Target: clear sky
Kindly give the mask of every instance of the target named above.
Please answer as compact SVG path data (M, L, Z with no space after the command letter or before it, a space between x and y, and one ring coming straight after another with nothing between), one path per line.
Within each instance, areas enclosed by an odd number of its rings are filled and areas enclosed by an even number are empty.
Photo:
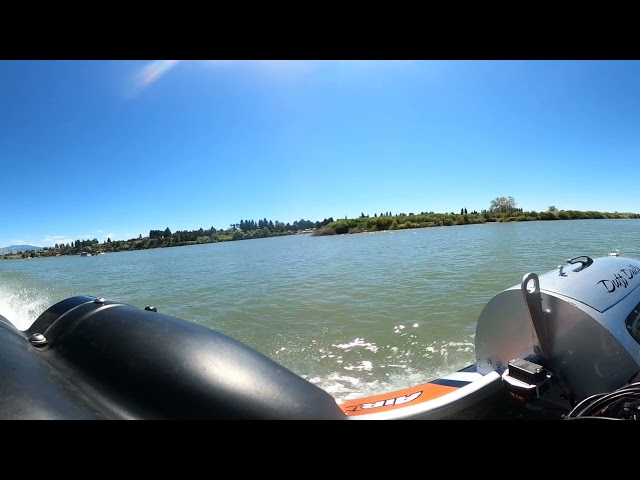
M171 231L224 228L241 220L314 221L384 213L456 212L489 209L492 199L511 196L523 210L546 211L550 205L561 209L640 213L640 194L635 190L640 176L640 61L444 61L197 61L0 61L0 247L18 244L46 246L86 239L124 240L168 227Z

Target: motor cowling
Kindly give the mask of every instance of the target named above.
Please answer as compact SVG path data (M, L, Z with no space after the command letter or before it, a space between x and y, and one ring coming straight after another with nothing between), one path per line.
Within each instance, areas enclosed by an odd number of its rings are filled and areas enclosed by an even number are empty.
M519 370L518 360L530 362L543 368L573 402L597 393L613 391L626 383L640 370L640 336L633 331L640 331L637 318L640 305L640 263L629 258L611 256L602 258L576 257L564 265L539 277L533 273L525 275L522 282L500 293L487 303L479 318L476 333L476 353L478 369L482 374L494 370L509 371ZM519 374L531 378L525 373L536 369L530 365L526 365ZM527 389L517 381L512 383L513 375L509 375L509 383ZM528 383L537 389L541 386L536 382Z

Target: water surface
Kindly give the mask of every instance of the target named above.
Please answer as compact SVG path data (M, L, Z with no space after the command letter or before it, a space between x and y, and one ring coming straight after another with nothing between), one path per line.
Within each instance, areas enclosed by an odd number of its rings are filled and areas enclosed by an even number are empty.
M545 221L458 226L323 237L302 235L119 253L88 257L72 256L22 260L0 260L0 313L25 330L48 306L74 295L99 296L141 307L152 305L162 312L217 330L245 343L340 398L354 398L423 382L475 362L474 341L476 321L486 302L497 293L519 283L527 272L542 274L579 255L603 256L618 248L623 256L640 259L640 220L594 220Z

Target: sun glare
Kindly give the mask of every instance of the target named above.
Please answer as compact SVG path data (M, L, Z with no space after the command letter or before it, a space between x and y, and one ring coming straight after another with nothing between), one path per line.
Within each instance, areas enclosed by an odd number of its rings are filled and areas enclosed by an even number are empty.
M154 60L143 68L139 75L139 80L142 85L147 86L153 83L180 62L179 60Z

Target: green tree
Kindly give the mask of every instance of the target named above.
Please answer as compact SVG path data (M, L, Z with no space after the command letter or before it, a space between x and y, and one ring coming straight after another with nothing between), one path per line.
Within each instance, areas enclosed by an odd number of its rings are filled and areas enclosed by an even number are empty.
M490 202L490 211L494 213L499 213L508 214L513 212L517 204L514 198L510 196L508 197L498 197Z
M554 206L549 206L548 209L549 212L556 212L559 210Z

